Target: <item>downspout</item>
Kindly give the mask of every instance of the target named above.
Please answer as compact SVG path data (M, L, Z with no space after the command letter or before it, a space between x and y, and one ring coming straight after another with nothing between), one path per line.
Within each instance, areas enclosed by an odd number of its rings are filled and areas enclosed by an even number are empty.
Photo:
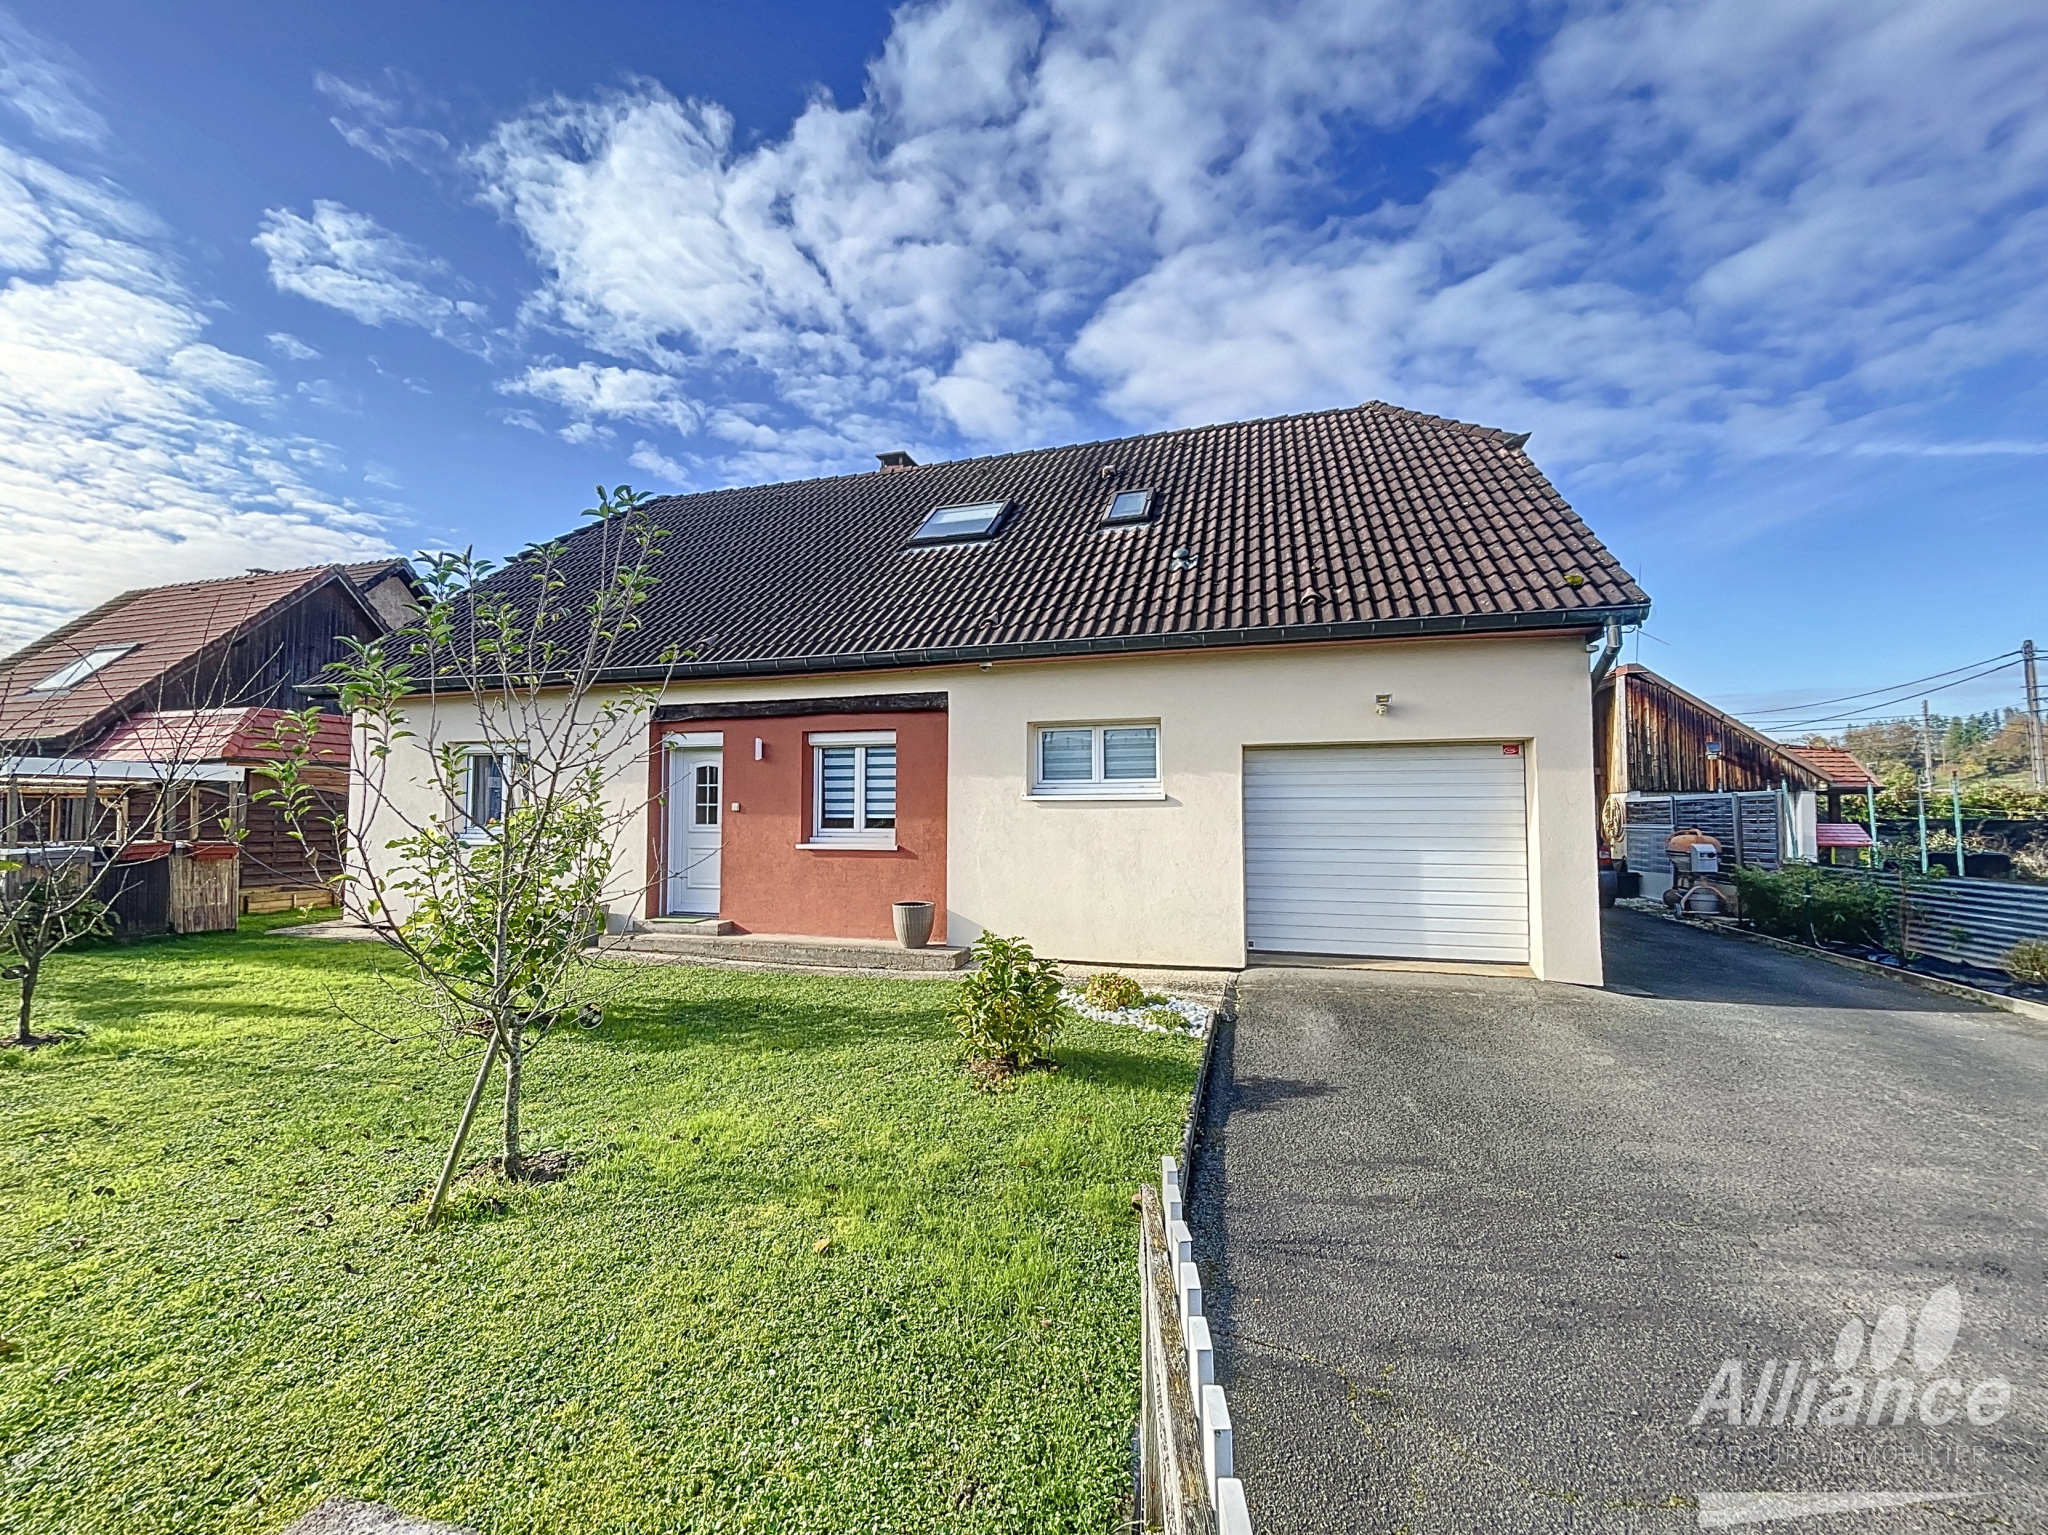
M1605 643L1591 671L1590 684L1592 690L1597 691L1613 666L1622 648L1622 633L1619 621L1611 621L1607 624Z
M1617 794L1625 793L1627 786L1625 701L1618 683L1610 707L1610 719L1607 742L1595 742L1596 748L1608 752L1608 781L1606 785L1606 801L1596 805L1596 846L1606 846L1613 852L1607 834L1607 806ZM1597 694L1609 675L1622 647L1621 627L1619 621L1610 621L1606 627L1605 643L1590 672L1589 695L1593 700L1591 712L1597 720ZM1619 753L1613 747L1617 734L1623 744ZM1614 782L1618 766L1621 783Z

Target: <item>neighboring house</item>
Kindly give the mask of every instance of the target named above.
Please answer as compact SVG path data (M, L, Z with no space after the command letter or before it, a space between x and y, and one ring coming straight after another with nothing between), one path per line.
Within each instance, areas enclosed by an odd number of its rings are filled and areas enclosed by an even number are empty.
M623 685L668 679L631 800L647 799L616 919L714 915L744 931L883 939L897 900L934 901L938 935L958 945L984 931L1025 936L1044 955L1086 961L1230 968L1270 952L1514 963L1560 981L1600 982L1589 648L1609 623L1639 623L1649 601L1522 451L1527 438L1377 404L921 467L897 452L875 473L672 497L650 504L668 536L636 652L611 680ZM485 758L468 815L489 819L504 793ZM458 704L439 725L442 739L462 740ZM409 815L439 813L414 780ZM672 673L657 658L673 642L688 653Z
M251 769L259 773L280 715L324 698L316 685L327 665L349 654L348 643L384 636L415 611L416 580L405 561L386 561L273 572L126 592L7 657L0 657L0 844L119 842L141 829L143 849L217 862L222 844L241 841L236 877L241 892L315 890L338 872L331 852L290 839L276 806L251 802L243 791ZM346 817L348 722L330 712L317 744L329 757L311 775L329 817ZM149 786L170 776L186 787L177 795L157 795Z

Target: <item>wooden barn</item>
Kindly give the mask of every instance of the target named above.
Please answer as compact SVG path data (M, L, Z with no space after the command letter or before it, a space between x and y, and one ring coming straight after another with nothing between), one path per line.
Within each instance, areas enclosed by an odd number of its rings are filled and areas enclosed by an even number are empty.
M335 838L322 834L299 844L260 793L279 719L312 703L333 711L332 694L319 685L326 667L403 624L417 611L418 581L403 560L243 575L124 593L0 661L0 848L71 849L119 859L133 912L123 928L130 933L232 926L239 912L326 903L337 867ZM329 712L315 741L327 759L312 774L325 823L346 824L349 724Z
M1596 792L1603 802L1612 795L1722 793L1788 789L1810 793L1826 789L1825 775L1791 750L1637 664L1615 667L1594 700Z

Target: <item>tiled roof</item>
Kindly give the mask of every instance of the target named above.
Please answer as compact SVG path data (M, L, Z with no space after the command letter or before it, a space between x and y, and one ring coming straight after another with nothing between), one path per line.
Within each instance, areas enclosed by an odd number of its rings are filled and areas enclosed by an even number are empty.
M93 760L203 762L246 762L275 760L280 754L271 745L285 710L257 707L145 712L126 719L82 755ZM349 760L351 728L347 717L322 714L313 743L313 765L346 767Z
M1882 788L1884 782L1850 752L1839 748L1820 746L1787 746L1783 749L1821 774L1831 788L1842 790L1860 790L1867 787Z
M387 560L355 567L322 566L142 589L123 593L0 661L0 738L56 737L143 701L151 684L193 661L210 647L339 573L357 587L401 563ZM43 694L28 691L68 664L96 650L133 647L68 691Z
M1649 601L1521 449L1521 437L1372 402L1361 407L849 476L668 497L649 505L671 535L663 546L644 626L621 665L654 671L672 641L691 652L678 676L822 671L1112 650L1221 646L1386 635L1583 627L1642 616ZM913 548L906 541L935 507L1003 499L1013 508L992 540ZM1117 489L1154 489L1155 517L1137 526L1103 528L1102 514ZM569 572L591 580L597 529L567 539ZM497 580L515 599L526 578L510 573Z

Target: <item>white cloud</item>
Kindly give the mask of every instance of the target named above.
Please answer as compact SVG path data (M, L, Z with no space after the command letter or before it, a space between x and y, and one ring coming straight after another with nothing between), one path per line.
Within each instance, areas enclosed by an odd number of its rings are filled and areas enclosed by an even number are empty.
M451 298L427 284L447 280L446 264L429 257L370 217L335 201L316 200L310 219L282 207L266 210L260 232L251 242L268 257L270 278L278 289L336 309L367 325L409 324L450 340L473 338L486 310L474 301Z
M649 81L585 99L550 99L502 124L468 159L487 201L520 233L545 274L526 310L619 362L688 379L706 447L737 448L725 467L848 465L920 420L979 444L1024 445L1094 410L1142 427L1347 403L1372 396L1536 430L1547 460L1665 470L1689 455L1837 450L1879 430L1975 370L2048 350L2048 33L2032 0L1634 0L1547 15L1529 60L1504 87L1492 39L1505 13L1488 2L1420 8L1396 0L1064 0L1046 11L990 0L940 0L898 13L861 102L813 101L782 138L743 148L715 103L677 99ZM1444 140L1432 182L1404 203L1336 180L1372 147L1498 91L1461 141ZM1367 147L1356 157L1332 155L1333 134Z
M52 56L46 45L29 34L12 16L0 11L0 101L13 110L39 136L54 143L98 147L107 139L107 125L100 113L86 102L87 91L76 70Z
M1063 9L1050 24L1008 0L948 0L902 11L861 105L814 101L784 140L741 152L725 109L642 83L583 102L557 98L505 123L471 158L488 200L521 232L549 276L530 312L605 351L670 370L734 368L767 372L788 418L821 427L835 443L854 419L938 411L961 432L995 444L1026 441L1060 420L1057 357L1074 325L1172 244L1280 209L1306 184L1333 116L1391 121L1465 89L1489 45L1453 13L1419 17L1403 4L1312 0L1263 17L1226 3Z
M280 355L292 361L305 361L318 359L322 354L315 348L289 333L280 331L268 334L266 338L269 345Z
M1008 339L973 343L962 348L950 372L925 386L925 391L962 435L972 440L1011 443L1052 436L1073 422L1062 402L1073 391L1056 379L1053 364L1043 353Z
M0 149L0 206L16 210L27 237L10 251L15 274L0 290L0 585L9 595L0 612L0 652L12 648L118 590L263 566L280 568L385 551L375 522L313 489L298 467L326 468L322 446L264 435L236 422L228 407L269 399L271 382L260 365L205 342L206 311L145 237L156 227L146 212L103 184L87 186L37 158Z
M409 78L387 69L384 90L351 81L322 70L314 76L314 88L334 109L329 122L348 144L392 167L401 162L426 171L440 170L449 160L450 142L445 134L404 120L414 111L404 98L419 95Z
M631 465L658 476L673 487L684 488L691 485L692 478L687 468L667 456L653 443L642 440L637 442L628 460Z
M607 417L669 428L684 436L695 432L700 422L699 414L683 394L676 378L640 369L625 369L586 362L573 366L534 366L518 377L499 384L500 392L526 395L565 407L578 418L576 425L587 429L594 418ZM570 440L591 440L587 432Z

